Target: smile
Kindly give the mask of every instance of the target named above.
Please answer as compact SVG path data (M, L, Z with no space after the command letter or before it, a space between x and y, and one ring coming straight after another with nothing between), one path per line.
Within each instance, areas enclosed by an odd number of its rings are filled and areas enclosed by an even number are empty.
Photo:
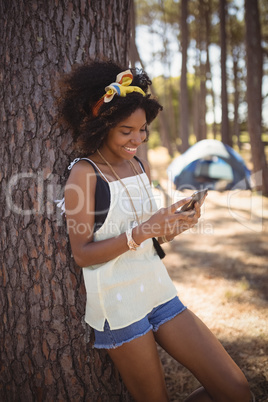
M131 153L135 153L137 149L138 148L136 148L122 147L128 152Z

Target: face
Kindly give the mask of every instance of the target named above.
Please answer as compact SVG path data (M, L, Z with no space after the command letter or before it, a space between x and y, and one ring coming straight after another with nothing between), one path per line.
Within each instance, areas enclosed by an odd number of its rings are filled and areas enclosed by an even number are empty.
M136 154L138 148L146 138L147 132L147 128L146 115L144 109L138 109L127 118L119 123L117 126L110 130L106 140L101 149L103 153L105 153L106 157L110 157L111 160L130 159Z

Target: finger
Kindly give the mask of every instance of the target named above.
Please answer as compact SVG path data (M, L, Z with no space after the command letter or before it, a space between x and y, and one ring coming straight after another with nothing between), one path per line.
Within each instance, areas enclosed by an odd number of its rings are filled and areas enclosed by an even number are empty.
M170 216L171 220L173 217L173 219L175 218L177 220L186 220L194 216L196 212L195 209L191 209L193 210L185 211L181 211L183 212L178 211L177 213Z
M192 226L196 224L198 221L200 215L198 213L194 208L186 217L185 222L186 222L190 225Z
M176 202L176 203L173 204L168 207L168 211L170 214L174 214L178 208L179 208L190 201L192 198L193 197L188 197Z

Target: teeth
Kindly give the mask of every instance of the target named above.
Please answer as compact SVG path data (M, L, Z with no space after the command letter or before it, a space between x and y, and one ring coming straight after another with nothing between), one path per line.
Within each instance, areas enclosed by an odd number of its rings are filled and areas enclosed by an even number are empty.
M129 151L133 152L137 149L135 148L131 148L125 147L125 149L127 149Z

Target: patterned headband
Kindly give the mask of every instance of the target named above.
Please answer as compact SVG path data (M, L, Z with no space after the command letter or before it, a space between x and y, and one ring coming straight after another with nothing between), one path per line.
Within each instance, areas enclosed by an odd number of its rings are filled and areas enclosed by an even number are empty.
M144 91L140 88L136 86L131 86L132 80L133 80L133 76L130 70L127 70L117 75L116 80L116 82L110 84L109 86L105 87L106 94L96 103L92 109L93 115L97 116L100 108L103 103L107 103L111 101L113 99L114 95L119 95L117 96L125 97L128 93L137 92L141 93L144 97L145 95Z

